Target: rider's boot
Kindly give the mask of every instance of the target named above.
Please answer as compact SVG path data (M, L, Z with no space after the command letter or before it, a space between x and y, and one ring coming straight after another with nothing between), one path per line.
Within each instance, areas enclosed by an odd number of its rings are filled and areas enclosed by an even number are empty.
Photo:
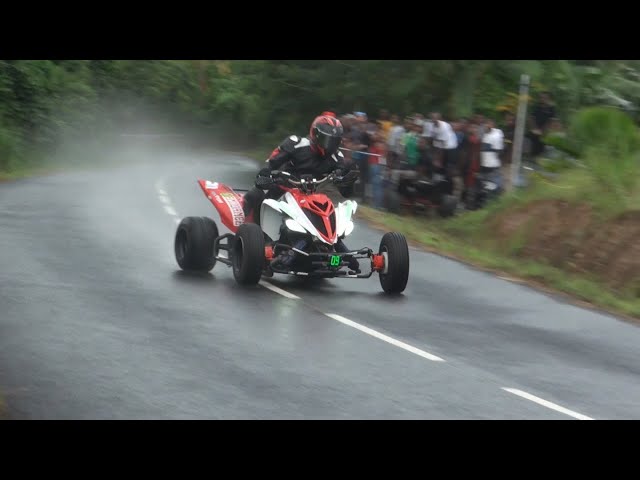
M296 254L292 249L288 249L282 253L277 256L273 261L272 259L271 265L276 268L289 268L292 264L295 258ZM300 240L294 244L293 247L299 250L303 250L306 246L306 240Z
M352 257L349 261L349 269L352 271L349 273L357 274L361 273L360 267L359 263L357 259ZM337 244L336 242L335 248L336 252L341 253L345 253L350 251L341 238L339 238Z

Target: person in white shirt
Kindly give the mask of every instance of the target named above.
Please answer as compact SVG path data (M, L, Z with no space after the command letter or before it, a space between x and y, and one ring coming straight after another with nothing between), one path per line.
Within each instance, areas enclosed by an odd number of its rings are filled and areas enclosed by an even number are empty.
M453 153L458 145L457 136L449 123L442 120L439 113L433 113L431 119L432 128L430 133L432 140L434 155L434 167L441 170L449 181L450 188L447 194L453 194L453 180L455 156Z
M480 161L481 172L486 175L494 179L500 188L502 188L501 168L502 164L500 159L500 155L504 148L504 136L503 131L495 127L495 123L492 119L488 119L485 124L486 126L485 132L482 138Z
M423 123L423 129L422 136L430 140L433 136L433 131L434 125L433 121L426 121L426 119ZM433 117L433 114L431 114L431 117Z
M429 122L425 122L423 129L422 136L429 138L432 142L432 146L437 149L446 150L451 150L457 148L458 144L457 137L450 123L443 121L439 113L432 114Z
M488 120L486 123L486 130L482 138L481 161L481 166L490 169L501 168L500 152L504 149L504 135L501 129L495 128L495 124L493 120Z
M423 131L422 135L426 137L429 141L430 145L433 146L433 141L435 134L436 123L440 120L440 114L435 112L429 113L429 120L425 121L423 125Z

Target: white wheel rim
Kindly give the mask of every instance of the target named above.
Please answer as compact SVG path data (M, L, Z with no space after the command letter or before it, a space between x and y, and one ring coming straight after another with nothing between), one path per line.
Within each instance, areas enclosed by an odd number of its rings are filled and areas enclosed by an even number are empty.
M381 252L384 259L384 268L382 273L385 274L389 273L388 272L389 263L388 262L388 255L387 251Z

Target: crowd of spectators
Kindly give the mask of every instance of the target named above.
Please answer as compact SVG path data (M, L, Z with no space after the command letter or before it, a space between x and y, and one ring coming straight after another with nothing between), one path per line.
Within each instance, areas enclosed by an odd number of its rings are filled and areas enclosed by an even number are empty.
M449 180L449 194L457 195L463 208L468 193L475 184L479 173L490 175L502 191L508 178L505 170L511 162L515 128L515 114L508 112L497 119L478 114L461 118L444 118L439 112L433 112L426 116L418 112L401 118L398 114L382 109L374 119L365 112L355 112L338 116L346 129L342 148L347 159L357 164L361 172L360 193L364 201L379 209L385 209L385 190L388 186L391 172L399 170L414 170L421 176L429 178L438 173ZM555 107L549 94L545 92L531 108L525 131L523 155L533 159L542 153L544 146L542 138L551 129L560 129Z

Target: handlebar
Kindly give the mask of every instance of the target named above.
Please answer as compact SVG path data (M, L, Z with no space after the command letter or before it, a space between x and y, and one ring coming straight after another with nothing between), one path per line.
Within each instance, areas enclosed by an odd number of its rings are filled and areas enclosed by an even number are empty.
M287 172L283 171L273 171L270 175L274 178L279 178L296 187L299 187L305 190L313 190L317 187L329 181L335 180L337 176L333 172L318 180L313 175L304 175L299 179Z
M293 185L298 186L302 186L308 184L320 185L335 178L335 174L332 173L319 180L313 177L309 178L300 178L299 180L295 180L295 177L287 172L280 172L280 178L284 178Z
M275 170L268 173L270 177L275 184L287 184L300 189L307 193L312 193L316 191L318 187L328 182L332 181L337 185L339 185L353 180L353 175L358 176L357 169L356 171L352 170L348 172L344 176L339 175L342 171L338 170L330 173L317 180L312 174L301 175L300 179L288 172ZM268 184L263 182L265 186Z

